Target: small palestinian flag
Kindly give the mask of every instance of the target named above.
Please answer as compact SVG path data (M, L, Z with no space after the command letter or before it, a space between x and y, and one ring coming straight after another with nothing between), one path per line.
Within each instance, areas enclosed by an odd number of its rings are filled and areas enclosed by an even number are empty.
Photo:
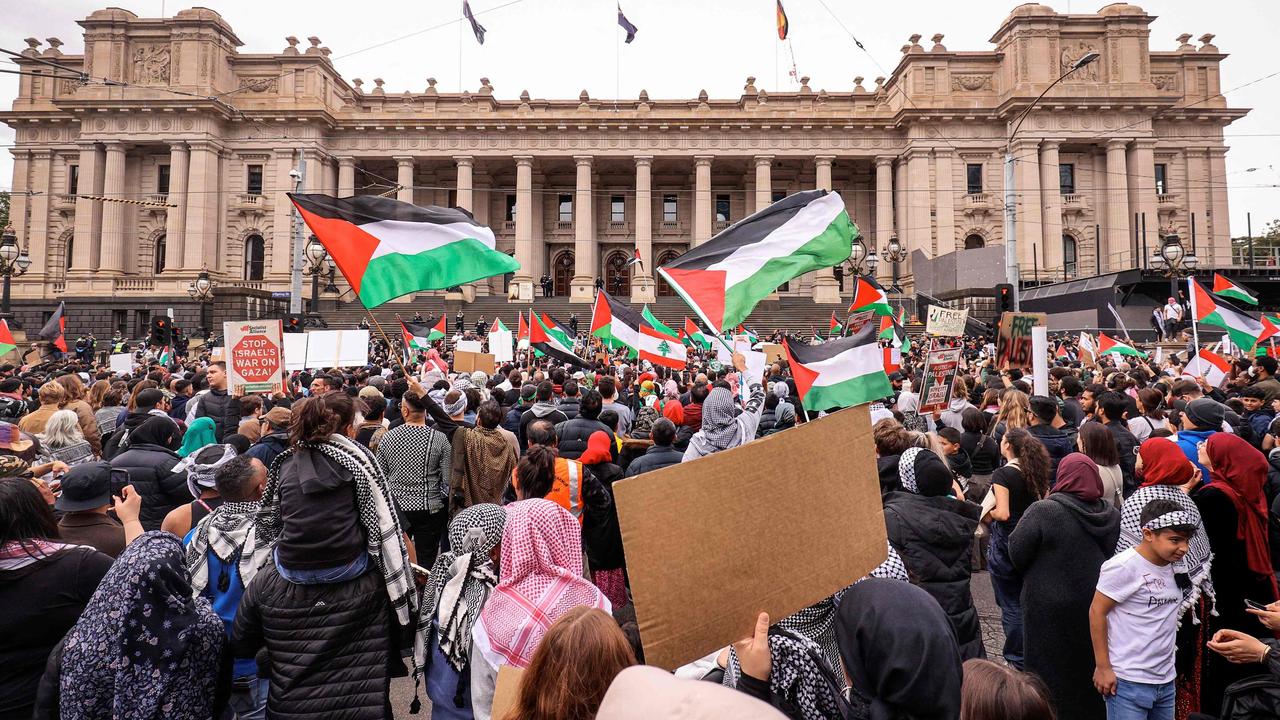
M683 333L684 337L688 342L702 346L705 349L711 349L713 340L705 334L701 330L692 319L686 317L684 321L684 328Z
M1258 301L1257 297L1242 286L1235 284L1215 271L1213 281L1213 294L1239 301L1251 305L1257 305Z
M495 318L491 326L489 331L490 333L497 332L507 332L508 328L502 323L500 319Z
M628 266L638 265L643 273L644 268L640 250L636 247L632 258L625 264Z
M905 305L900 307L898 311L896 316L896 320L897 324L902 325L907 324L907 313Z
M786 41L789 31L789 22L781 1L782 0L776 0L776 16L777 32L779 40Z
M750 345L754 345L759 342L758 335L752 331L746 328L744 324L739 324L736 334L741 335L745 335Z
M612 350L625 346L638 353L640 345L639 329L644 319L627 305L617 300L603 290L597 293L593 310L590 331L591 336L600 338L603 344Z
M842 334L844 327L837 319L833 311L832 311L829 322L828 337L833 337Z
M1264 327L1261 321L1220 299L1215 300L1194 278L1188 278L1192 315L1195 322L1212 325L1225 329L1233 344L1241 348L1253 348L1264 334Z
M406 323L401 319L402 337L407 348L423 351L430 349L432 342L446 336L446 318L442 315L434 326L426 323Z
M1070 355L1064 343L1059 343L1055 352L1055 357L1059 359L1069 359Z
M158 358L159 363L166 366L171 362L172 358L171 347L166 345L162 349ZM1 349L4 346L0 346Z
M557 332L548 328L536 314L531 312L530 333L529 341L532 348L536 351L567 364L571 364L586 368L586 364L573 352L571 344L567 344L559 337Z
M652 363L679 370L683 370L687 364L687 356L685 347L673 333L667 334L644 320L639 329L639 357Z
M17 349L16 342L8 325L7 320L0 319L0 358Z
M1109 354L1107 353L1145 358L1148 357L1146 353L1138 350L1124 343L1114 339L1100 332L1098 348L1099 354Z
M658 269L659 273L696 312L713 332L719 333L742 322L757 304L784 283L808 272L837 265L848 257L858 230L851 221L840 195L823 190L813 190L791 195L732 225L709 240Z
M1275 316L1269 316L1264 314L1260 316L1260 321L1263 327L1263 331L1257 340L1257 344L1259 345L1280 333L1280 324Z
M65 302L60 302L56 310L39 332L36 337L40 339L49 341L62 352L68 352L68 347L65 336Z
M496 250L493 230L478 223L467 210L457 208L421 207L381 196L358 196L339 198L321 194L293 194L289 196L310 229L324 246L364 306L374 308L392 299L418 291L443 289L518 270L520 266L514 258Z
M848 311L849 314L866 311L871 311L878 315L885 316L891 316L895 313L888 301L887 294L874 278L867 276L859 276L854 291L854 297Z
M784 338L783 346L793 373L798 393L805 408L814 411L853 406L889 396L893 391L885 371L882 350L875 339L875 329L868 325L853 336L831 340L820 345L793 344Z

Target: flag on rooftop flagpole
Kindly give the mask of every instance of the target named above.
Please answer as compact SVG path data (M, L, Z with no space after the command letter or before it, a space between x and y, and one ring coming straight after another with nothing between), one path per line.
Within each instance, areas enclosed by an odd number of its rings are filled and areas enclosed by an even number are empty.
M869 276L859 276L855 285L853 301L848 310L849 314L866 311L871 311L878 315L885 316L892 316L894 312L888 301L887 294L875 279Z
M876 340L876 329L869 324L852 336L830 340L820 345L794 344L784 338L783 347L795 379L797 391L804 407L810 410L826 410L857 405L889 396L893 391L886 373L884 355Z
M463 5L463 13L465 18L469 22L474 35L477 41L480 45L484 44L486 30L475 18L470 7L468 0L464 0Z
M597 293L589 331L591 336L600 338L607 348L614 349L625 346L638 353L640 344L639 327L643 320L633 309L601 290Z
M0 319L0 356L3 356L17 349L17 345L6 319Z
M1214 298L1193 278L1189 278L1192 290L1190 299L1193 319L1196 323L1208 324L1225 329L1233 344L1243 349L1250 349L1256 346L1258 339L1264 335L1265 328L1261 321L1236 308L1224 300Z
M65 336L65 302L60 302L55 311L36 336L40 339L49 341L62 352L69 352Z
M1258 300L1256 296L1245 288L1232 282L1215 271L1213 281L1213 294L1240 301L1250 305L1258 305Z
M1130 356L1146 358L1147 354L1134 348L1127 344L1114 339L1101 332L1099 334L1098 350L1099 354L1105 354L1109 353Z
M374 308L392 299L418 291L443 289L518 270L520 264L512 257L496 250L493 230L478 223L468 210L458 208L422 207L380 196L358 196L339 198L321 194L288 194L307 225L323 245L364 306Z
M563 363L572 364L585 368L586 364L572 351L572 345L565 343L554 331L550 330L536 314L531 312L530 333L530 346L542 354L553 358Z
M786 40L789 32L789 22L781 1L782 0L776 0L776 16L777 32L779 40Z
M851 221L840 195L823 190L813 190L791 195L730 226L709 240L658 269L659 273L694 310L716 335L743 321L757 304L784 283L807 272L837 265L848 257L858 230Z
M634 39L639 29L627 19L622 10L619 3L617 6L617 20L619 25L626 33L625 43L630 44Z

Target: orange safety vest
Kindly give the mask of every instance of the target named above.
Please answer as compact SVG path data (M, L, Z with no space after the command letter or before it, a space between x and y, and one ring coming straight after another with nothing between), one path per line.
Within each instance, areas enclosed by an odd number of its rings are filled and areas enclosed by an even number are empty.
M582 481L582 464L577 461L557 457L555 461L555 476L552 488L544 498L560 505L570 512L579 523L583 524L583 509L581 489ZM512 470L512 483L518 492L519 486L516 468Z

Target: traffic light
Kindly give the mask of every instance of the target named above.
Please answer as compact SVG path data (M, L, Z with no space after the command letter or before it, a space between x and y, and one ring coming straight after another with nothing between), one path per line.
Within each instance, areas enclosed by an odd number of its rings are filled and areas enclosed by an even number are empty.
M1013 301L1013 285L1006 283L996 285L996 304L998 312L1011 312L1014 310Z
M283 322L283 328L285 333L300 333L304 332L304 323L302 314L294 314L292 313L285 316Z
M148 345L157 347L166 346L171 343L171 336L170 319L166 316L152 317L148 341Z

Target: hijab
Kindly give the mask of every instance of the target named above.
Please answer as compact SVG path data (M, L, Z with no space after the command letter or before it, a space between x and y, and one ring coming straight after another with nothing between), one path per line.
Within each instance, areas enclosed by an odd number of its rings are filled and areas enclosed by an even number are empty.
M924 590L910 583L880 578L868 578L849 588L842 599L837 615L837 634L841 658L856 691L870 698L870 720L909 718L915 720L952 720L959 716L962 675L961 657L951 622L936 600Z
M204 720L213 716L223 649L227 639L223 623L204 598L194 597L185 565L182 543L175 535L151 530L130 543L108 571L65 641L60 677L60 717L69 720Z
M127 442L130 447L145 444L157 446L172 450L176 444L178 428L174 421L166 417L150 417L139 426L128 433Z
M1056 481L1049 494L1065 493L1073 496L1086 503L1093 503L1101 499L1103 490L1098 467L1092 459L1080 452L1074 452L1069 454L1060 461L1057 471Z
M1269 512L1264 491L1268 467L1267 459L1246 441L1238 436L1227 433L1215 433L1207 440L1207 452L1212 468L1210 472L1213 487L1228 497L1235 507L1237 515L1237 539L1244 541L1250 571L1271 577L1273 572L1268 541L1268 526Z
M522 668L527 667L544 634L559 617L574 607L585 606L611 611L610 603L600 591L582 576L583 568L581 529L576 519L566 510L552 501L538 498L515 502L506 506L507 520L503 531L499 582L482 611L477 626L477 636L485 638L478 646L493 667L506 664Z
M1140 487L1147 487L1159 485L1180 486L1189 482L1194 474L1195 467L1177 444L1165 438L1151 438L1144 441L1139 447L1139 453L1142 463L1142 473L1143 481Z
M603 431L595 431L589 436L586 449L578 459L583 465L594 465L604 462L610 462L612 458L610 436Z
M702 408L702 426L699 432L715 451L725 450L741 444L740 430L736 422L734 401L730 391L716 386L707 396Z
M901 485L908 493L926 496L937 496L946 495L952 491L954 476L944 461L933 451L917 447L911 447L904 451L898 460L898 472Z
M215 421L208 417L202 417L194 420L188 427L178 451L178 455L184 458L196 452L206 446L217 442Z

